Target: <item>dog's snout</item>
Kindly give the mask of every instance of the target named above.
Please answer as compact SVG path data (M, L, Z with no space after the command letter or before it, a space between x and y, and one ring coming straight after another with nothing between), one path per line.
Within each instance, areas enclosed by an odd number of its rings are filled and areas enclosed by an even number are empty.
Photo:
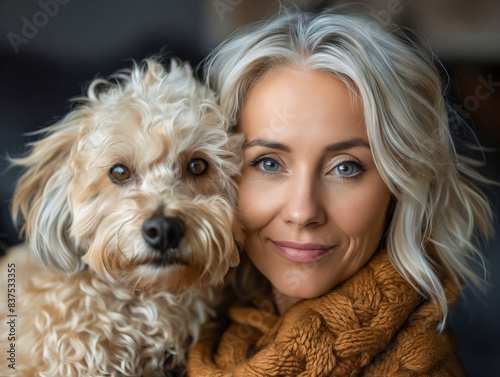
M184 235L184 228L182 220L180 218L171 216L155 216L145 221L142 229L144 238L149 245L161 252L165 252L171 249L177 248Z

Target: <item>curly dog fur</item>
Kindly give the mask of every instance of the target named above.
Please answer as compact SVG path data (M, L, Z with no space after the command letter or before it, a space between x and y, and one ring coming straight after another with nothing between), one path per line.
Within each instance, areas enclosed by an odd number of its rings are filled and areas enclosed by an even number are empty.
M12 204L14 217L22 221L27 243L11 250L1 262L2 289L8 290L7 265L15 266L15 340L9 343L4 335L0 341L2 352L15 344L15 370L1 362L0 374L22 376L163 376L165 371L184 364L186 352L199 335L201 326L209 317L220 295L215 287L221 284L229 268L239 262L238 246L243 238L236 214L236 182L241 163L240 149L243 141L241 136L229 133L229 124L220 112L212 93L195 79L188 65L173 60L168 71L154 58L128 70L119 72L109 80L93 80L85 97L76 99L78 106L56 124L47 129L43 138L33 144L30 154L13 162L27 169L18 182ZM0 326L2 335L10 332L6 320Z

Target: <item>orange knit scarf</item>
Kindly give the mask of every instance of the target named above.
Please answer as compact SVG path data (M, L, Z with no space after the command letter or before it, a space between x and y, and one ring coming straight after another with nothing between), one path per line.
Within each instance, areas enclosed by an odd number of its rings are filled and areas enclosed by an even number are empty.
M393 267L386 252L382 251L374 256L368 264L352 277L322 297L301 301L290 308L280 317L262 307L234 307L230 309L229 316L232 322L220 339L214 332L198 343L189 355L188 372L189 377L206 376L233 376L237 377L266 376L431 376L465 376L455 356L450 335L435 331L442 314L437 305L421 297L414 289ZM457 297L460 290L453 284L445 280L444 284L450 305Z

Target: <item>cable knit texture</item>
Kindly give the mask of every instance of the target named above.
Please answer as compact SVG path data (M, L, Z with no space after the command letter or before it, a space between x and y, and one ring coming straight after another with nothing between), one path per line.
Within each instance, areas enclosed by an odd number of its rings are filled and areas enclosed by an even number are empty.
M233 307L228 311L231 323L221 337L213 330L189 353L188 376L236 376L309 376L313 377L328 376L396 376L400 377L421 376L465 376L460 364L455 356L451 336L448 332L440 333L435 329L442 315L440 308L434 303L424 299L393 267L385 251L380 251L359 272L324 296L303 301L291 307L280 317L274 313L269 300L254 301L255 307ZM449 281L443 280L450 306L460 294L457 286Z

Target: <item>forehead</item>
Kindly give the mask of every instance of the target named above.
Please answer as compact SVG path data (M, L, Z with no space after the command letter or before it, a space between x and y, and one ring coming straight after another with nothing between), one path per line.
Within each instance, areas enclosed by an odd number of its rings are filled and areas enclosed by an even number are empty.
M366 137L366 131L361 104L342 81L330 73L285 67L272 71L253 85L248 92L240 114L239 129L249 137L260 137L265 134L269 137L279 137L294 136L301 137L314 134L323 139L327 138Z
M119 141L123 139L129 142L133 141L138 142L150 139L160 139L174 146L183 141L195 140L205 133L223 131L225 126L224 120L215 109L215 105L211 101L196 100L185 98L174 102L164 103L158 103L142 101L136 98L109 105L103 106L94 111L91 117L91 125L86 136L97 143L104 139Z
M226 136L225 128L227 123L217 110L213 101L201 100L193 100L186 98L172 103L159 103L146 102L136 99L131 99L113 104L91 108L88 115L89 126L84 131L78 143L76 151L79 158L87 164L100 166L104 169L117 162L139 166L152 167L158 163L167 162L166 157L170 155L177 158L198 152L211 157L216 151L223 150Z

